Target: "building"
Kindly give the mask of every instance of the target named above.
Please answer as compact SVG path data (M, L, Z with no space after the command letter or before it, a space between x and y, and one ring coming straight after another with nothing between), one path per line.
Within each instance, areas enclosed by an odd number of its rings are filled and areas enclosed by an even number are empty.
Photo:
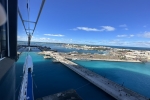
M15 100L15 67L15 62L17 59L17 27L18 5L18 1L16 0L0 0L0 3L3 7L6 13L7 21L6 23L1 26L0 27L0 100Z

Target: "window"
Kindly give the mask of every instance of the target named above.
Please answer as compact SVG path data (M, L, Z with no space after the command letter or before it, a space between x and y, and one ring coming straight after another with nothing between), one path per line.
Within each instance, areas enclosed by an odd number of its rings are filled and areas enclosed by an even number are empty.
M6 44L7 40L6 42L7 38L6 40L7 30L7 23L3 24L5 25L0 26L0 56L3 57L6 55L7 43ZM4 8L6 12L6 0L0 0L0 2Z

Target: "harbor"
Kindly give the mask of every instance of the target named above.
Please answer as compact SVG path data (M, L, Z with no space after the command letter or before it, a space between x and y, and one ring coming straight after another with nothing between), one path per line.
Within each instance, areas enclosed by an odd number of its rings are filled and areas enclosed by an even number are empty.
M150 42L148 38L150 38L150 27L149 23L150 13L148 9L150 9L150 1L142 1L135 2L126 0L117 2L109 1L109 3L105 0L99 1L87 0L89 1L77 0L72 1L66 0L65 2L61 0L59 2L55 0L31 0L0 0L0 79L0 100L150 100Z
M145 97L124 87L116 83L111 81L106 78L99 75L93 72L78 65L66 59L60 55L59 54L59 53L48 52L49 55L55 59L63 64L67 67L75 72L93 84L107 93L118 100L147 100L149 99Z
M34 65L35 66L34 69L33 78L34 96L35 99L40 98L58 93L59 93L62 91L71 90L69 89L74 89L80 97L84 100L93 100L91 99L98 100L104 98L107 100L115 100L114 98L103 91L99 89L88 81L77 74L73 72L64 65L60 63L55 63L54 64L53 59L45 59L44 60L43 55L38 55L38 52L30 52L28 53L32 56ZM24 61L24 57L25 57L27 53L25 50L20 56L17 62L16 68L17 72L17 76L20 76L15 80L17 80L16 85L18 87L20 86L22 73L22 66ZM18 90L19 90L18 88L17 92L18 94Z

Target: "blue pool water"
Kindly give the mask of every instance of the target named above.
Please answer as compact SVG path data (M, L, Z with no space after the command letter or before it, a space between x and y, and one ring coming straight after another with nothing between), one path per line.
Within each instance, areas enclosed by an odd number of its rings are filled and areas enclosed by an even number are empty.
M140 63L123 62L119 62L103 61L83 61L75 60L77 61L73 61L76 63L97 73L115 82L119 84L123 84L123 86L128 88L132 90L149 98L150 98L150 91L149 93L150 87L150 63L144 63L146 64Z
M34 94L34 98L37 99L37 98L53 94L71 89L75 89L80 97L84 100L111 100L115 99L113 98L95 86L91 84L86 80L60 63L53 63L51 58L50 60L44 59L42 55L38 55L37 52L30 52L29 54L30 54L33 60L34 67L33 68L33 80ZM22 80L23 64L26 56L27 54L26 52L23 52L18 60L16 64L16 87L17 93L16 91L16 96L18 96L19 92L19 88ZM17 100L17 98L15 99Z

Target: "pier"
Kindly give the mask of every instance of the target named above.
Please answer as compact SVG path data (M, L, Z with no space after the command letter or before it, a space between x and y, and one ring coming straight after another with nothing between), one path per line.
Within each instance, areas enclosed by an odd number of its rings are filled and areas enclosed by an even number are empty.
M51 50L51 48L46 46L42 47L44 46L33 45L30 45L31 48L38 48L40 51L44 52L42 51L52 51L57 52L57 50ZM27 48L29 46L25 45L18 45L17 47L17 51L18 50L22 48Z
M81 76L96 86L107 93L113 97L118 100L149 100L149 99L137 93L122 86L106 78L87 69L82 67L77 64L70 61L61 56L59 53L53 52L48 52L48 54L55 59L60 62L67 67L78 74L79 75Z

